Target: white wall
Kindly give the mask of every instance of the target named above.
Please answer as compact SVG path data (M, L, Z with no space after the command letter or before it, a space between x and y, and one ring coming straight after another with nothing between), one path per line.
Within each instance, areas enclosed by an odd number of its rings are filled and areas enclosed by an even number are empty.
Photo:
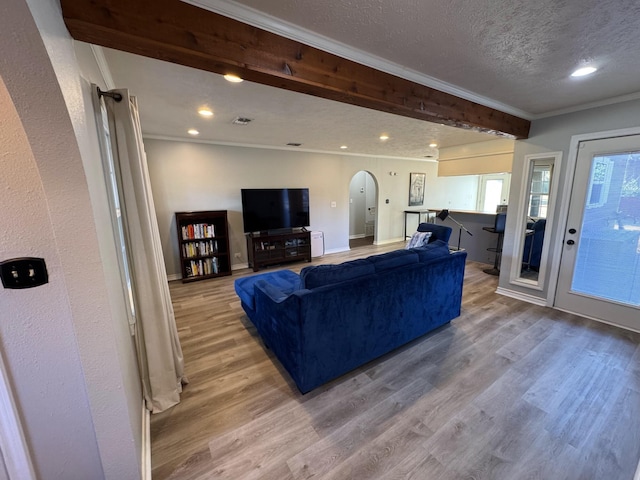
M105 204L99 204L104 188L95 141L86 84L82 85L71 42L56 0L40 1L9 0L0 4L0 79L1 153L0 170L0 210L4 227L0 236L2 259L23 256L45 257L49 273L49 284L26 290L0 290L1 313L0 342L38 477L58 479L140 478L141 396L137 383L131 342L119 321L124 320L114 308L118 303L111 288L117 275L106 261L113 257L112 233L105 219Z
M524 155L563 151L562 168L558 172L561 188L565 181L571 137L574 135L640 126L640 100L626 102L533 121L529 139L516 141L509 204L509 211L525 210L525 205L518 205L521 189L522 177L525 173ZM508 215L505 235L500 282L500 287L538 297L542 299L547 298L551 277L557 277L557 271L548 270L544 283L544 290L538 291L510 284L508 279L513 257L514 232L517 228L515 215ZM548 261L559 255L562 244L563 232L558 231L558 223L565 220L560 218L559 211L562 202L567 200L571 192L560 188L556 200L553 225L547 225L552 235Z
M438 175L445 176L478 175L511 172L514 147L514 140L502 138L491 140L442 148L439 152L439 162Z
M476 211L477 201L479 176L475 175L466 175L464 176L453 176L437 177L437 180L429 187L431 191L426 192L426 196L429 195L435 208L440 209L467 210Z
M437 163L407 160L313 153L299 151L260 149L157 139L145 137L145 146L167 271L170 278L179 278L179 262L175 224L175 212L193 210L228 210L230 229L230 246L232 254L241 253L241 259L231 258L236 267L247 264L246 247L242 226L240 188L309 187L311 229L323 231L327 253L347 250L349 238L349 186L352 178L358 171L369 171L378 181L378 218L376 243L385 243L402 240L404 210L408 209L409 172L425 172L427 176L424 208L442 208L442 204L451 204L453 208L467 208L466 197L460 191L468 192L470 182L474 185L473 192L477 191L477 182L462 176L457 183L455 178L440 179L436 175ZM331 208L331 201L336 201L336 208ZM396 176L389 175L390 171L398 172ZM475 205L475 198L471 198L471 204Z
M375 224L377 206L377 191L375 179L374 180L373 176L367 173L365 177L365 204L366 206L365 223L368 224L372 223Z

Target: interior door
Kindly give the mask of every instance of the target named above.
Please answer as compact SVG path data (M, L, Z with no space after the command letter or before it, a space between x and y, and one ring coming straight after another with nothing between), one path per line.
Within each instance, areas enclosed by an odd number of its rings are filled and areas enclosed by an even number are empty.
M559 274L555 305L561 309L640 331L640 135L629 136L581 142L579 147Z

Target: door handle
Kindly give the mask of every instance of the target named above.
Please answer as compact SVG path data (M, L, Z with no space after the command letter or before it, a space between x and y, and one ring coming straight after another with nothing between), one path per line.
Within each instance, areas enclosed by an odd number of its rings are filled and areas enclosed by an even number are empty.
M566 241L567 245L574 245L575 243L575 241L571 239L570 239Z

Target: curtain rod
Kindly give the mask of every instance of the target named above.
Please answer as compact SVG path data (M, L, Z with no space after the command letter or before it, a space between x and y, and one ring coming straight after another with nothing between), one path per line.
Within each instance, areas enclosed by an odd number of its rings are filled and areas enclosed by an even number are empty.
M117 102L120 102L122 99L122 95L118 93L114 92L106 91L102 91L99 86L98 88L97 86L97 92L99 96L106 96L112 98Z

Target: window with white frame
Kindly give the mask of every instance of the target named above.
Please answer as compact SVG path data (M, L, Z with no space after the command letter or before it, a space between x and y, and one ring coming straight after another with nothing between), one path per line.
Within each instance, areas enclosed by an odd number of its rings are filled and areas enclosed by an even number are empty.
M100 112L96 114L99 127L100 140L102 151L103 168L107 177L107 192L109 200L116 245L118 252L118 264L125 298L128 308L127 312L128 320L132 335L136 319L136 311L134 295L124 224L122 216L122 208L120 202L120 187L111 149L111 137L106 109L103 101L99 101Z
M535 163L532 170L529 195L529 206L527 214L531 218L546 218L548 210L552 172L553 165L549 164L541 164Z

